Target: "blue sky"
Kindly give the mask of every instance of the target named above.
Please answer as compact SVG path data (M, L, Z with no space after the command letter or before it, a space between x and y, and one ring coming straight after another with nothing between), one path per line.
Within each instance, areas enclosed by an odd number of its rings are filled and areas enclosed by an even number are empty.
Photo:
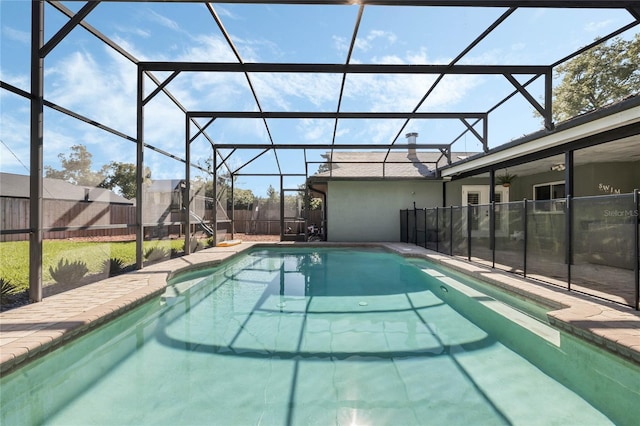
M278 62L345 63L359 6L321 6L237 5L212 4L245 62ZM447 64L489 25L507 10L499 8L426 8L366 6L351 63ZM78 26L45 60L45 98L135 138L136 69L133 64ZM85 20L140 60L149 61L212 61L235 62L235 57L204 4L102 2ZM592 41L634 20L626 10L519 9L458 63L467 64L548 65ZM342 75L325 74L255 74L250 77L264 111L336 111ZM411 111L436 77L426 75L360 75L347 77L341 111ZM95 170L108 161L135 162L135 144L45 108L45 164L60 168L57 155L80 143L86 145L93 155ZM182 73L167 87L189 111L219 110L252 111L258 110L243 75ZM457 76L446 76L418 111L431 112L485 112L514 89L503 76ZM0 79L24 90L29 91L30 1L0 0L1 38ZM1 90L0 168L3 172L26 173L29 163L29 103L17 95ZM145 107L145 142L184 158L184 116L166 96L158 96ZM542 128L530 105L518 95L489 116L489 146L494 147ZM334 120L267 120L274 143L331 143ZM403 120L367 121L341 120L337 126L336 143L389 144L400 130ZM270 143L262 120L216 120L207 131L217 143ZM464 130L464 124L454 120L411 121L402 133L419 132L419 143L449 143ZM144 157L155 179L183 178L184 165L150 151ZM278 151L277 159L283 173L305 173L302 152ZM245 173L278 173L275 155L269 152L241 170ZM68 19L47 3L45 17L45 40L52 36ZM252 188L257 195L265 195L267 185L279 186L278 178L240 177L238 186ZM469 133L453 145L455 151L480 151L480 143ZM209 144L199 137L192 145L193 161L203 161L210 153ZM229 158L230 167L239 167L259 152L240 150ZM542 98L542 83L530 85L532 95ZM322 150L308 151L307 160L320 161ZM85 2L62 2L76 12ZM288 186L297 186L303 179L291 178ZM629 39L638 31L636 27L622 36ZM148 92L155 87L148 79L145 84ZM161 80L168 73L156 73Z

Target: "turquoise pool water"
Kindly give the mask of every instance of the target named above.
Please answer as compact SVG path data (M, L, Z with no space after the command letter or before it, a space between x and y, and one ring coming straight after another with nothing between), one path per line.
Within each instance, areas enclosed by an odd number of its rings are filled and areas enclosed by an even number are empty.
M314 249L259 249L213 269L183 274L172 281L163 296L1 379L2 425L50 424L69 425L103 424L260 425L337 424L351 425L608 424L635 424L640 416L640 368L587 345L540 322L540 307L518 304L516 309L485 294L476 282L466 281L423 260L407 259L379 250Z

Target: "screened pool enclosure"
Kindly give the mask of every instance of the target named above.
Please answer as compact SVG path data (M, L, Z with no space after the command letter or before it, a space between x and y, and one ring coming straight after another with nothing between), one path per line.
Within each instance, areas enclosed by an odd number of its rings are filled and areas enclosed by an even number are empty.
M559 213L541 225L533 211L543 208L544 201L489 202L472 206L445 196L456 181L487 173L492 187L503 161L447 177L442 172L475 157L498 155L502 144L529 143L528 134L556 135L553 89L562 82L557 67L615 40L638 37L640 1L553 1L455 0L259 1L42 1L3 3L2 103L2 243L28 267L28 276L5 276L28 290L31 301L41 301L53 280L49 268L62 261L81 260L86 247L70 245L62 250L47 242L101 243L89 272L96 279L105 273L99 264L113 259L124 241L135 244L135 253L126 269L141 269L154 257L180 256L242 235L269 234L278 240L332 240L331 225L346 220L352 211L332 210L332 185L336 182L414 181L438 185L438 193L419 209L404 212L397 238L450 254L474 258L529 275L540 274L572 284L597 257L620 263L612 266L635 273L635 295L618 294L625 304L638 307L637 192L585 199L571 192L574 150L625 141L611 162L637 162L640 123L631 117L616 127L594 128L543 152L534 150L517 160L521 164L555 155L565 155L565 204L552 203ZM380 153L380 175L340 177L347 164L334 161L334 153ZM636 215L593 220L594 205L613 210L636 210ZM400 153L403 163L429 169L418 178L395 173ZM557 275L535 261L548 254L557 260L570 259ZM594 253L594 242L614 234L608 254ZM434 154L433 163L423 164L410 155L417 152ZM638 101L630 92L625 108L636 112ZM397 227L397 211L408 205L391 205ZM420 133L420 140L406 141L405 135ZM322 184L310 184L314 175L322 175ZM379 206L390 203L380 196Z

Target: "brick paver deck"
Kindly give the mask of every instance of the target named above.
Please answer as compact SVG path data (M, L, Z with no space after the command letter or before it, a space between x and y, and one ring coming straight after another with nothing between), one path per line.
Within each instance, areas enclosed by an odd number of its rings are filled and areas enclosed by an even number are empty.
M47 297L40 303L35 303L0 313L0 374L4 374L25 362L44 354L71 339L101 324L162 293L171 274L186 268L203 267L217 263L261 243L245 242L236 246L207 249L188 256L170 260L147 267L142 270L110 278ZM592 342L640 365L640 313L631 309L537 283L503 272L430 251L414 245L399 243L387 243L382 246L403 255L423 257L473 276L503 288L554 307L548 314L550 322L556 326ZM304 245L306 243L280 243Z

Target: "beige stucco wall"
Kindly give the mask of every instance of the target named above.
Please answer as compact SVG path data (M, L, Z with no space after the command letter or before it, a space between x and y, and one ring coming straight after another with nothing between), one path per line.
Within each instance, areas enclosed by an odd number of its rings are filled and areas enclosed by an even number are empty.
M328 241L349 241L364 242L375 241L396 242L400 240L400 209L413 208L414 200L418 208L440 206L442 202L442 182L436 181L363 181L359 182L349 181L333 181L329 183L327 194L327 213Z

